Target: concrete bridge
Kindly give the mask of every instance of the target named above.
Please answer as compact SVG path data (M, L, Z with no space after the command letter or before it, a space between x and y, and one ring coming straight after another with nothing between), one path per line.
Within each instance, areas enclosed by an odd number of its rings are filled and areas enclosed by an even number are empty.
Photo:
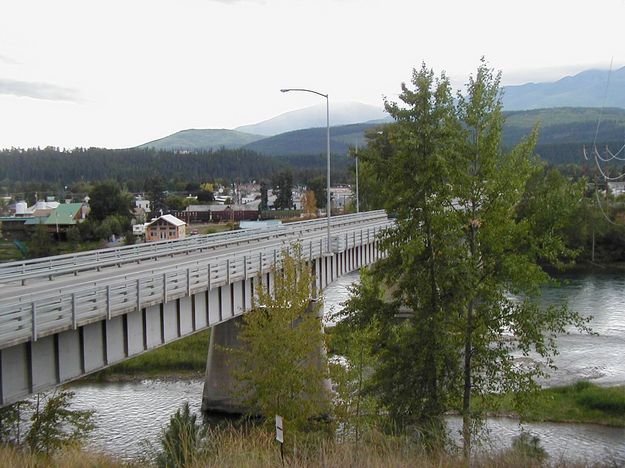
M326 219L297 222L262 230L239 231L95 251L0 264L0 406L5 406L36 393L79 378L206 328L213 327L204 405L205 409L223 409L223 395L215 395L213 406L210 393L211 373L225 371L215 366L214 342L225 342L233 336L233 328L227 322L249 310L259 279L265 287L273 288L271 267L280 261L281 252L299 243L316 276L316 287L321 290L338 276L374 262L381 255L376 235L391 224L383 211L332 217L330 247L327 243Z

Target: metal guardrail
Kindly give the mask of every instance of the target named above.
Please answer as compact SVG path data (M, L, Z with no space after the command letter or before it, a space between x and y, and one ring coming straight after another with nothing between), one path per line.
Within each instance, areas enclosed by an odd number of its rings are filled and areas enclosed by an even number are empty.
M100 280L73 284L58 288L53 287L53 283L44 283L40 291L0 300L0 349L48 335L150 306L207 290L269 271L272 265L280 262L283 248L291 248L293 240L275 236L276 243L272 246L251 246L235 254L231 252L220 254L216 252L202 259L133 273L107 277ZM372 242L380 231L393 224L385 218L367 221L335 228L331 240L333 252ZM303 230L297 241L302 247L302 254L310 259L322 256L327 250L327 238L323 229Z
M326 228L327 221L324 217L313 220L293 222L257 231L236 231L198 236L193 236L178 240L163 241L76 253L15 262L0 263L0 283L4 283L46 277L52 278L59 275L76 273L111 266L137 262L143 260L189 253L206 249L216 249L242 243L258 242L280 236L291 236ZM371 221L377 219L386 219L386 213L382 210L331 217L331 227L337 227Z

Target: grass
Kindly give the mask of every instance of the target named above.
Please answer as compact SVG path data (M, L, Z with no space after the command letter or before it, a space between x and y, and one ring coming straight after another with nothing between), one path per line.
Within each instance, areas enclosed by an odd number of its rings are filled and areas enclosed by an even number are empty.
M211 234L229 231L233 229L233 225L229 223L212 223L208 224L192 224L187 227L187 234L194 230L198 230L198 234L204 235L207 234Z
M568 386L543 389L539 392L536 398L522 416L523 421L540 421L587 423L598 424L616 427L625 427L625 386L613 387L601 387L589 382L582 381ZM511 396L506 396L499 400L502 412L514 412Z
M459 455L445 452L426 453L408 438L391 436L373 432L365 436L359 444L351 443L338 444L329 439L313 440L288 434L284 449L284 463L281 459L279 447L272 432L256 428L231 428L208 430L204 445L186 466L190 468L228 467L239 468L273 468L283 466L298 468L324 467L329 468L357 467L362 468L384 468L388 467L405 468L448 468L467 465ZM124 463L111 457L75 448L64 449L49 458L24 452L8 446L0 446L0 466L16 468L40 468L48 467L59 468L98 467L105 468L154 466L154 464L144 460L131 463ZM476 455L472 461L472 465L487 468L520 467L538 467L543 465L520 450L509 449L498 453ZM549 460L551 467L567 467L588 466L580 463L574 464L559 460Z
M0 242L0 262L5 262L14 261L22 259L22 255L18 248L11 242Z
M192 335L125 361L93 374L85 379L93 381L119 380L124 378L163 377L203 377L206 367L210 329L207 329Z
M275 433L259 427L242 427L236 428L231 426L224 428L209 428L204 438L204 444L193 458L192 467L214 467L259 468L285 466L296 468L326 467L330 468L357 467L361 468L412 467L418 468L467 466L465 462L458 453L442 451L438 452L427 452L410 437L388 435L372 430L365 433L359 443L352 442L338 443L330 438L312 434L299 434L285 433L284 462L281 461L280 448L275 439ZM494 453L480 453L471 460L473 465L487 468L512 467L542 467L542 463L520 447ZM581 464L576 465L559 460L549 460L551 466L586 466Z
M104 454L90 453L75 447L66 448L51 456L46 456L29 453L14 447L2 445L0 448L0 466L4 467L21 468L82 468L86 467L101 468L114 468L126 466L140 466L138 465L124 464Z

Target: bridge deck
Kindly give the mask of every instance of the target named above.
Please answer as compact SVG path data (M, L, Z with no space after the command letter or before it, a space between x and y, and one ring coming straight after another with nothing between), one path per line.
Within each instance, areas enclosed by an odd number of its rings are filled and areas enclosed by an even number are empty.
M314 220L260 233L252 232L233 237L229 235L207 237L211 243L193 242L167 243L160 247L157 256L148 244L145 249L120 249L128 260L112 263L102 258L98 266L90 265L88 269L80 261L70 268L63 259L52 257L40 263L58 266L47 269L43 275L36 271L31 275L28 284L20 284L25 274L19 271L14 276L5 275L5 283L0 288L0 349L56 333L158 304L256 276L268 271L274 263L279 262L282 250L299 242L305 256L311 260L322 256L328 251L325 220ZM332 233L330 251L337 252L370 242L389 222L383 211L332 218ZM53 281L46 280L50 276L56 277ZM173 250L168 255L166 248Z

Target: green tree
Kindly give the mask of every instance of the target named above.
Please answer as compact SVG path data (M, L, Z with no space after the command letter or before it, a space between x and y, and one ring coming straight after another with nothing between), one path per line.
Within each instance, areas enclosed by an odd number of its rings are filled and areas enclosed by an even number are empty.
M328 369L320 352L323 348L323 335L318 313L321 303L311 301L310 293L314 279L310 269L302 258L298 247L293 255L283 252L280 266L273 268L274 287L271 293L261 287L257 287L253 310L243 316L243 324L239 332L239 339L242 344L241 348L230 350L238 365L234 375L238 382L243 401L250 408L252 413L260 414L270 423L276 414L283 416L288 427L295 430L304 430L310 427L311 419L328 411L328 395L323 384Z
M95 426L92 420L93 411L70 409L71 401L74 395L71 391L62 390L44 398L41 394L37 395L33 413L30 419L31 425L25 437L24 441L31 451L50 454L67 445L79 442L85 438L87 434L93 430Z
M268 190L267 183L263 180L260 184L260 199L259 210L263 211L268 209Z
M81 238L80 232L78 228L75 226L71 226L67 231L66 237L69 244L72 250L72 251L76 251L80 242Z
M186 209L190 202L191 201L187 198L175 195L169 195L166 200L166 204L169 209L176 211L182 211Z
M126 218L130 218L131 208L131 195L123 191L117 182L110 180L93 185L93 188L89 194L90 198L90 217L98 221L102 221L109 216L116 215Z
M55 250L51 236L47 229L46 225L40 222L35 228L35 230L30 240L28 252L30 258L38 258L53 255Z
M325 208L326 202L326 195L327 181L324 176L317 176L308 180L307 185L306 183L308 189L314 192L315 196L316 203L316 207L320 209Z
M292 195L293 183L292 175L290 170L280 172L276 175L273 181L274 192L276 196L276 199L273 206L277 209L291 209L293 205Z
M375 268L375 279L390 289L390 307L373 308L374 301L358 303L350 309L354 315L375 317L384 331L375 344L379 364L374 373L374 386L395 422L416 427L425 435L441 435L441 415L452 408L462 413L465 456L469 457L475 425L481 418L481 408L474 403L476 395L486 399L495 392L513 392L519 406L526 402L526 395L537 389L536 378L544 375L543 367L519 368L512 354L536 352L548 369L556 349L555 336L571 324L585 330L585 321L565 307L539 308L535 299L539 286L550 279L541 266L544 258L557 265L557 259L572 254L562 243L557 206L537 229L529 216L517 216L530 179L539 169L533 157L535 133L508 153L501 152L502 117L498 77L482 62L475 77L470 78L465 95L459 95L455 104L445 74L438 79L424 66L412 75L413 90L403 83L400 104L386 102L386 109L395 121L373 136L371 147L360 156L376 171L387 210L397 213L397 225L388 231L382 243L388 256ZM505 338L505 331L513 331L515 340Z
M375 314L383 330L376 344L379 365L375 370L372 386L394 423L401 428L415 427L422 431L425 439L434 440L444 432L443 412L450 404L450 393L446 390L458 380L457 353L446 330L449 313L457 299L455 294L449 294L442 286L454 284L459 273L453 267L462 248L462 231L458 232L450 216L450 162L458 147L460 126L455 113L453 97L448 79L443 75L436 81L432 72L424 67L412 76L413 91L402 83L401 104L386 102L386 109L396 122L373 134L369 148L360 156L378 176L379 188L386 202L386 210L398 214L396 227L388 236L386 244L388 256L378 267L378 280L392 285L394 309L385 308L362 313ZM412 311L414 317L398 324L395 314L402 307ZM362 308L370 306L361 302Z
M165 181L161 176L157 175L157 176L147 178L144 183L144 188L147 197L150 201L151 212L156 216L159 215L161 210L166 210L167 208L165 192Z

